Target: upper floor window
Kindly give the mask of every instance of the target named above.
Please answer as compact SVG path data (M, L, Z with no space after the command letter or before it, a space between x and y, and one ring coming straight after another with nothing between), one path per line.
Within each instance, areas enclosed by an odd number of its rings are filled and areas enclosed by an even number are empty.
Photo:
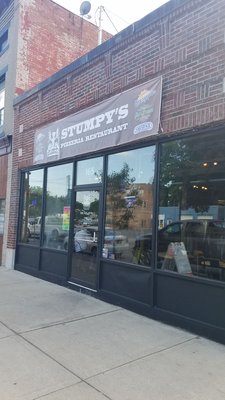
M0 54L4 52L6 49L8 45L8 30L6 30L0 37Z
M5 209L5 199L0 199L0 235L4 234L3 233L4 227Z
M1 88L1 84L0 87L0 129L3 126L4 122L4 115L5 99L5 88Z

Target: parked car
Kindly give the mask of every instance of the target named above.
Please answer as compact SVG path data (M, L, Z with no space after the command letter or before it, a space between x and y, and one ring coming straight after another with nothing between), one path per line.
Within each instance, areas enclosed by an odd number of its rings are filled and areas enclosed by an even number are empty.
M216 260L225 260L225 221L222 221L203 219L193 220L178 221L170 224L159 230L157 239L158 247L158 261L163 260L167 251L169 244L176 242L183 242L185 246L188 256L194 261L196 257L209 260L214 260L214 265L216 264ZM136 238L133 250L133 255L137 257L140 264L149 265L151 260L152 242L152 233L150 232Z
M98 244L98 227L88 226L90 227L85 227L75 232L74 237L74 252L82 252L96 256L97 252ZM107 254L114 254L117 256L121 255L123 251L129 248L127 237L118 233L114 231L110 228L105 228L104 245L104 249L108 248ZM64 249L67 250L68 248L68 236L66 236L64 240Z

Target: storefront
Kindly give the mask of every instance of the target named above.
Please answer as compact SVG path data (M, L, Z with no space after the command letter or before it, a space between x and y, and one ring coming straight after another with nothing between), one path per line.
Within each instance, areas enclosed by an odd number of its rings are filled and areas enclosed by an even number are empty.
M225 142L223 130L202 132L200 139L192 135L165 141L156 140L115 151L105 151L94 157L78 157L63 163L22 171L22 182L19 236L16 258L16 268L48 280L89 292L99 297L153 317L171 322L219 340L224 338L225 319L222 305L224 304L225 260Z
M78 74L81 63L67 71L49 86L48 82L29 95L16 101L16 136L13 185L20 190L14 192L19 212L14 208L18 223L17 230L15 265L16 269L84 292L135 311L225 343L225 317L223 309L225 305L225 146L224 125L225 113L222 75L211 81L210 86L205 87L206 75L198 74L201 85L182 83L179 73L181 62L179 58L176 67L164 68L149 79L148 75L130 85L125 84L119 94L115 89L106 99L91 101L85 107L81 101L88 101L85 93L81 96L82 80L88 73L93 82L99 83L99 71L103 70L101 56ZM176 11L177 27L183 18L198 7L206 11L211 4L216 15L217 11L211 1L204 2L183 0L179 3L172 1L155 20L163 24L171 11L171 27L174 22L172 8ZM110 61L112 65L110 78L113 86L113 66L118 65L120 51L124 59L125 43L121 48L106 46L105 65ZM197 72L200 64L206 65L206 55L212 60L212 51L219 52L220 48L212 43L208 52L203 48L198 60ZM143 49L143 42L150 37L143 27L135 45ZM190 64L192 78L195 82L192 59L186 58L186 70ZM68 112L71 104L76 106L77 112ZM207 103L215 101L216 89L218 93L213 109ZM127 51L133 46L129 36ZM59 117L62 106L67 114ZM198 36L204 37L204 30L199 29ZM172 28L169 37L174 46ZM142 69L145 62L144 51L142 57ZM80 109L76 104L76 99L80 99ZM160 42L162 56L164 42ZM177 81L182 89L177 92ZM90 93L94 93L89 80ZM190 30L187 25L185 38ZM29 142L24 146L24 137ZM45 116L45 110L52 112Z
M150 137L158 133L160 116L162 85L162 78L158 77L112 98L84 111L65 118L36 131L34 143L33 162L36 167L22 172L20 211L16 265L30 269L32 264L33 271L39 271L48 278L62 280L96 291L100 288L100 279L101 263L108 265L107 263L124 263L131 267L143 264L148 274L151 263L151 256L147 262L142 263L140 249L134 249L139 235L152 232L153 226L155 195L154 190L155 180L156 144L148 143ZM39 167L44 163L45 167Z

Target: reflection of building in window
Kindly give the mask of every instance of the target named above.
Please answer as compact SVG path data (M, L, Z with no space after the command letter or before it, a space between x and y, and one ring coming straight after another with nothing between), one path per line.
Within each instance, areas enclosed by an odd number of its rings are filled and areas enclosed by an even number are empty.
M143 225L141 226L144 228L151 228L151 211L153 207L153 189L152 184L147 183L143 183L139 184L137 182L136 186L138 189L140 203L139 204L134 210L133 216L133 220L131 221L130 226L133 229L139 229L140 227L140 221L144 221Z
M146 220L141 220L141 228L145 228L146 226Z
M5 213L5 199L0 199L0 234L3 234L4 223Z
M120 222L129 211L127 218L127 228L132 229L147 228L151 228L151 212L153 205L153 188L151 184L147 183L133 183L130 187L130 189L136 192L136 196L127 196L122 193L118 191L114 197L114 201L113 204L110 204L110 194L108 194L107 201L107 223L115 224L116 220ZM118 222L118 226L114 226L118 229L120 227Z

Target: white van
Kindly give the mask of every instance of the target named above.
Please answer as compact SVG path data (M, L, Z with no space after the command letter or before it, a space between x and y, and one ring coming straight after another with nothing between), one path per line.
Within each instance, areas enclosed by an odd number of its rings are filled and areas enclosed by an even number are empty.
M44 232L46 236L50 237L55 240L61 236L66 234L68 232L63 229L63 217L61 216L46 216L45 219L45 225ZM42 218L41 217L37 217L32 221L28 224L29 236L32 237L39 237L40 235L42 222Z

